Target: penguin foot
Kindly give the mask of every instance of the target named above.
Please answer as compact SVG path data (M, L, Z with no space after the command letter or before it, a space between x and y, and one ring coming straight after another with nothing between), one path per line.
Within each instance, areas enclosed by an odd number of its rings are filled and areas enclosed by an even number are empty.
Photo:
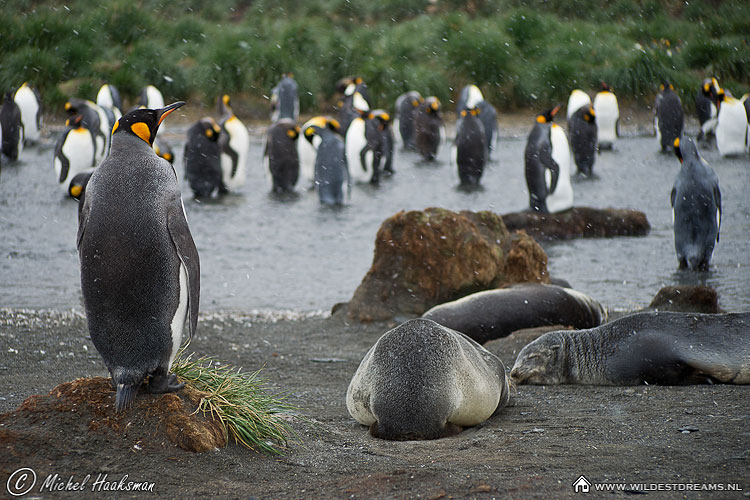
M182 389L186 384L178 382L176 374L161 375L153 375L150 379L147 388L148 392L152 394L158 394L176 392Z

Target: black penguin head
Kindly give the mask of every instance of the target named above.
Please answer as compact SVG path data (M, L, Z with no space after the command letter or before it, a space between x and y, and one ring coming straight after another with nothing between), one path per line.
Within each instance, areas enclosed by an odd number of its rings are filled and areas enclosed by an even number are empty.
M371 112L370 112L367 118L371 120L376 119L378 122L378 129L382 131L387 127L390 122L390 115L385 111L381 109L377 109Z
M229 94L222 94L218 99L218 110L220 116L227 115L234 115L231 107L231 100Z
M675 153L681 164L682 162L683 164L683 157L680 144L681 144L681 141L679 137L675 139L673 144Z
M692 159L701 161L700 155L694 141L689 137L684 137L680 138L676 138L673 144L675 153L681 164L686 160L690 161Z
M586 110L583 115L583 118L586 122L593 123L595 122L595 112L592 106L589 106Z
M341 132L341 128L339 122L332 118L324 116L317 116L308 121L304 126L304 130L302 132L307 140L312 144L313 137L322 130L327 129L340 134Z
M86 173L80 173L73 177L69 185L68 194L73 198L80 201L81 198L84 193L85 189L92 174L90 171Z
M606 92L613 92L612 88L606 83L604 81L600 81L600 90Z
M198 125L201 132L208 140L214 142L218 140L221 132L221 129L214 119L211 117L204 117L199 120L197 125Z
M475 107L470 109L465 109L460 112L460 116L462 117L466 117L468 115L474 116L478 116L481 112L480 108Z
M114 125L112 134L121 133L129 133L138 137L151 146L152 146L159 127L163 120L171 113L186 103L183 101L178 101L160 109L153 109L143 108L134 110L129 112L120 118Z
M665 81L660 85L660 89L662 92L668 90L674 90L674 86L667 80L663 80Z
M74 128L79 128L83 125L82 124L83 115L78 114L71 117L66 120L65 125Z
M286 134L292 141L296 141L298 139L300 132L300 127L296 125L290 125L288 129L286 130Z
M553 108L547 110L541 114L537 115L536 120L539 123L549 123L553 122L555 116L559 111L561 109L561 105L558 104Z
M426 112L432 114L437 114L441 108L441 104L439 99L435 96L431 96L426 98L422 103L425 107Z

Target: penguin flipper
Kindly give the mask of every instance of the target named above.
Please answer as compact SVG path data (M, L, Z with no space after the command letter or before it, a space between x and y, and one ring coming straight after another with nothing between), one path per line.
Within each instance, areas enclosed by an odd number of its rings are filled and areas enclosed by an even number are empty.
M189 339L192 339L197 327L200 290L200 265L198 252L190 232L181 199L178 193L176 201L170 204L167 216L167 224L170 237L181 262L185 266L187 273L189 328Z
M676 196L676 188L673 187L670 194L670 204L673 209L674 207Z
M716 185L713 191L714 196L714 200L717 208L717 231L716 242L719 243L720 230L722 214L721 199L721 193L720 189L718 185Z

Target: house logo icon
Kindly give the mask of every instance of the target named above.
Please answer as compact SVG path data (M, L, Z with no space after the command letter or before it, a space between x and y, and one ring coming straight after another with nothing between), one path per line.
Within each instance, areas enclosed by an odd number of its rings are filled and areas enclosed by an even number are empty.
M574 491L577 493L588 493L590 490L591 483L582 475L573 483Z

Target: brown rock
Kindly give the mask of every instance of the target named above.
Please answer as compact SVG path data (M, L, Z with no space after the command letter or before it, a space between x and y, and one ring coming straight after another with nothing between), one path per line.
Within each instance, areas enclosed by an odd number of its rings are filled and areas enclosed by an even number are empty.
M525 234L510 235L500 217L488 211L475 213L466 211L459 213L439 208L429 208L423 211L400 212L384 221L376 236L373 264L349 303L348 313L351 318L363 321L379 321L392 319L396 314L420 315L432 306L479 291L521 281L549 282L546 255L539 245Z
M666 286L660 289L650 304L648 309L655 309L661 311L691 312L700 313L711 313L713 314L722 312L718 305L718 296L716 290L711 287L699 285L683 285L681 286Z
M636 210L606 208L608 209L598 209L587 207L574 207L569 210L556 214L545 214L527 211L504 214L502 218L507 228L511 231L523 229L537 241L556 240L564 240L578 238L587 238L625 236L646 236L650 230L650 225L644 213Z

